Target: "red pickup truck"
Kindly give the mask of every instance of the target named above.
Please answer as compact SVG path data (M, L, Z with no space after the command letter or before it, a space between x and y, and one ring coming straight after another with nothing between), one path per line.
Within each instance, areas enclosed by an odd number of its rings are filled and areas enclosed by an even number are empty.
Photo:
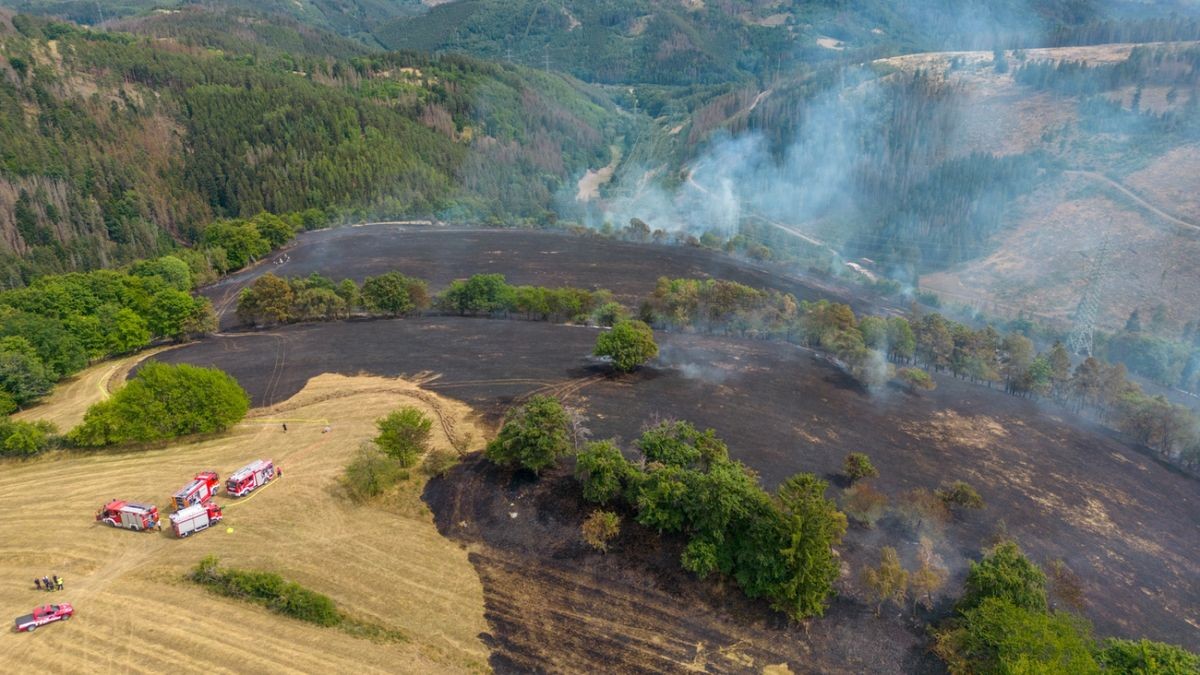
M45 605L34 609L31 614L17 618L15 622L15 627L18 632L33 632L37 627L57 621L70 619L74 611L72 605L65 603L51 605Z

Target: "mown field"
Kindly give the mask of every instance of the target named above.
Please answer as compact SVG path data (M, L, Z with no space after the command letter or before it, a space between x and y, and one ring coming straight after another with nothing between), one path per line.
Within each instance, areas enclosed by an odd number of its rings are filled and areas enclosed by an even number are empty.
M394 379L322 376L275 407L257 409L226 437L163 448L117 453L59 454L28 462L0 464L0 505L9 515L0 525L0 603L16 616L45 601L69 601L77 608L76 618L26 635L5 631L0 637L5 672L86 672L458 672L486 670L488 650L478 637L485 629L482 588L464 550L439 535L415 485L380 507L354 505L339 495L339 473L360 441L374 435L372 420L399 405L416 405L444 422L434 426L434 446L467 448L484 437L466 407ZM223 525L178 541L170 533L121 531L93 522L93 512L113 497L154 502L166 515L169 496L199 470L216 469L223 477L259 456L274 459L284 476L240 502L218 497L226 507ZM275 571L331 598L350 616L402 635L399 641L373 641L277 615L263 608L215 595L183 579L186 572L208 553L235 567ZM31 579L44 573L64 576L66 591L52 595L34 590ZM66 386L61 395L97 400L99 388ZM55 399L44 410L78 407L77 402ZM95 381L85 372L79 382Z

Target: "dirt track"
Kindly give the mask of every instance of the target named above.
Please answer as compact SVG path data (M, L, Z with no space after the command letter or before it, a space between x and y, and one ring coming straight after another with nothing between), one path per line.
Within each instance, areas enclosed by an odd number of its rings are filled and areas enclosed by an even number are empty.
M250 335L214 339L160 355L160 360L220 366L242 381L256 397L285 397L313 374L326 371L421 376L426 388L467 402L494 420L508 405L536 391L559 393L590 411L595 436L631 439L653 415L683 418L711 427L730 442L734 456L752 466L770 487L799 470L835 478L842 457L851 450L868 451L883 474L877 486L893 498L906 489L961 478L976 484L989 506L948 529L940 551L955 571L953 586L1001 519L1040 564L1061 557L1082 576L1088 600L1087 613L1102 634L1141 635L1188 645L1200 640L1200 563L1194 555L1200 536L1199 486L1099 432L1082 429L1061 411L944 377L935 393L916 397L897 391L868 395L794 346L683 335L661 335L663 365L627 379L611 380L586 357L596 333L590 329L513 321L448 318L307 325L281 329L285 367L276 369L275 337ZM562 597L578 609L592 602L562 593L590 578L591 584L659 588L651 571L605 565L548 547L515 545L491 530L505 520L493 493L505 487L479 468L462 473L454 501L432 498L441 520L467 521L464 532L449 528L448 534L480 548L472 559L481 573L498 648L492 662L553 664L518 646L543 636L550 646L565 629L598 638L592 620L531 598ZM861 650L887 644L886 653L872 652L872 663L891 671L911 668L911 647L921 637L898 618L877 625L864 607L841 604L808 644L815 651ZM915 543L896 531L856 531L848 539L845 554L852 568L875 557L880 545L895 545L911 557ZM536 528L511 535L522 542L566 541L571 525L548 514L512 523ZM745 633L742 618L689 628L680 639L705 642L705 629L729 636ZM557 573L523 578L520 569L560 569ZM518 605L523 611L512 617L494 608ZM522 631L531 636L517 644L504 642ZM509 583L521 576L524 596ZM915 642L895 638L897 630Z
M482 590L465 552L439 535L415 493L400 496L386 509L355 506L336 495L336 479L360 440L373 436L373 420L403 402L446 417L455 442L441 428L434 433L434 444L475 443L483 436L464 406L394 380L324 376L274 410L256 410L227 437L158 450L49 456L35 461L0 463L0 506L8 515L0 523L0 605L17 615L42 602L69 601L78 609L74 620L42 628L34 634L0 633L0 671L61 673L410 672L479 671L486 667L487 650L478 637L485 629ZM92 514L107 498L120 497L157 503L165 517L169 495L199 470L215 468L224 476L255 457L272 457L285 475L242 501L217 497L227 507L223 525L180 542L165 533L129 532L94 523ZM329 596L353 616L405 634L405 643L378 643L279 616L259 607L214 595L182 579L185 571L210 552L232 566L273 570ZM31 578L44 573L64 576L66 592L50 594L33 590ZM280 419L290 423L284 434Z

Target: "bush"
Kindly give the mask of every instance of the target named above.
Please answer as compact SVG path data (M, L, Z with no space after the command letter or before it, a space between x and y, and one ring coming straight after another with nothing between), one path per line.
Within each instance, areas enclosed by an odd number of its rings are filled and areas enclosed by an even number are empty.
M621 494L627 483L633 469L612 441L600 441L587 444L584 450L578 454L576 462L576 476L582 485L584 499L590 502L601 504L607 504Z
M221 569L217 558L210 555L201 560L189 575L191 580L221 594L254 602L265 606L274 611L294 618L323 626L337 625L344 619L330 597L309 590L294 582L289 582L276 573L255 570Z
M37 454L49 448L57 430L53 424L45 421L29 422L15 421L5 417L0 423L0 456L23 457L29 457Z
M854 452L848 454L845 458L843 465L843 472L850 481L852 483L865 478L877 477L879 473L872 463L867 455L863 453Z
M413 466L419 457L427 452L427 446L431 433L432 421L417 408L405 407L391 413L387 416L376 421L380 434L376 437L375 442L381 450L405 468Z
M617 323L628 318L628 313L624 307L616 302L608 302L596 309L594 313L594 319L597 324L601 326L611 327Z
M631 372L641 365L658 355L658 347L654 340L652 329L645 323L635 320L626 320L616 323L611 330L601 333L597 338L593 354L597 356L606 356L611 358L614 368L619 372Z
M400 481L408 478L409 474L396 460L381 452L375 444L365 440L359 447L354 459L346 466L342 481L348 495L355 501L366 501L383 493Z
M876 523L885 513L888 501L885 495L868 484L857 484L846 489L843 494L842 507L847 516L869 527L873 527Z
M1107 671L1118 673L1153 675L1188 675L1200 672L1200 656L1177 646L1143 639L1139 641L1108 638L1104 642L1097 658Z
M459 455L454 451L446 449L435 449L428 452L422 465L422 470L426 475L431 476L444 477L459 463L460 459Z
M608 542L619 534L620 526L620 518L615 512L600 510L595 510L583 523L581 529L584 541L602 553L607 552Z
M559 458L570 453L573 448L569 432L569 417L559 401L551 396L538 395L533 397L524 405L509 411L499 435L486 447L485 456L500 466L525 468L536 474L557 464Z
M110 398L92 405L85 414L83 422L68 434L69 441L80 446L98 447L130 442L149 442L170 439L185 435L223 431L242 419L249 408L249 397L232 377L218 369L150 362L141 367L133 379Z
M978 563L972 562L966 579L964 593L959 603L960 610L965 611L978 606L987 598L999 598L1017 607L1037 612L1047 611L1046 580L1044 573L1024 556L1015 542L1009 541L998 545Z
M897 378L911 390L925 390L930 391L936 389L936 383L928 373L923 369L912 367L900 368L897 374Z
M954 481L939 488L935 494L948 507L957 507L973 509L984 509L984 502L982 498L974 488L964 481Z
M1067 613L1048 613L1016 605L1000 597L989 597L975 608L965 611L958 627L936 633L934 651L945 660L950 672L956 675L971 673L1061 673L1084 674L1102 672L1094 656L1089 626L1082 620Z

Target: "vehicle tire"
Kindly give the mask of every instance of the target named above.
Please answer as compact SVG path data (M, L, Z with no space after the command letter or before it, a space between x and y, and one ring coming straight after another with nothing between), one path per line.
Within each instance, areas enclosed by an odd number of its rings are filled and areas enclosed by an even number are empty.
M28 628L27 628L25 632L27 632L31 633L35 631L37 627L36 625L33 625Z
M140 527L136 525L130 527L130 529L135 532L140 530Z
M70 619L72 615L68 614L66 615L64 615L61 620L66 621Z

